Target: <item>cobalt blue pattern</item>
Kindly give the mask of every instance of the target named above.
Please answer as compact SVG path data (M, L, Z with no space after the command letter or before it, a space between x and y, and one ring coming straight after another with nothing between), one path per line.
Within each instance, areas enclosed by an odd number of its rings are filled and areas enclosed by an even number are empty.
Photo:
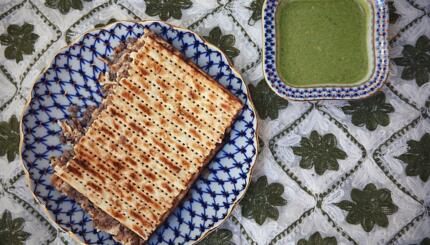
M356 99L368 96L377 91L383 84L387 77L388 71L388 46L387 37L388 15L387 8L385 4L385 0L368 0L374 5L373 45L376 52L374 56L375 64L374 71L369 81L363 83L354 87L327 87L297 88L286 85L280 78L276 70L276 37L275 18L276 10L279 0L266 0L263 9L263 22L264 44L264 72L270 87L280 96L287 99L300 100L337 99Z
M250 170L255 162L256 154L256 119L252 104L248 98L246 86L242 79L230 67L225 56L214 47L206 45L202 39L189 31L175 28L161 22L152 21L139 23L127 22L119 22L86 34L75 43L59 52L49 67L38 79L33 87L32 98L24 114L22 126L23 135L22 158L29 175L34 193L39 200L44 204L52 217L61 227L74 233L85 242L89 244L116 244L110 235L95 230L89 216L72 200L58 192L51 184L50 178L53 170L49 162L50 157L61 155L65 147L59 141L60 128L56 122L70 117L68 109L72 104L83 108L101 103L102 95L97 79L100 73L106 71L107 67L98 57L106 58L111 54L115 46L128 38L141 36L145 27L150 29L175 46L186 58L190 59L244 102L245 106L225 140L225 144L212 161L204 172L193 185L188 196L173 212L167 220L150 239L149 244L187 244L195 241L209 230L220 224L244 193L250 177Z

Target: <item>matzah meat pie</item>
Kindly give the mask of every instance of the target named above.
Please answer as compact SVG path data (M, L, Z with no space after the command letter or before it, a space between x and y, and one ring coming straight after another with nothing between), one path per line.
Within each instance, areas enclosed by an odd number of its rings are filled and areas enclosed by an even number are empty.
M103 86L106 96L99 108L89 108L84 114L82 120L75 119L79 108L71 107L72 116L71 120L59 122L62 129L62 141L72 143L74 147L60 157L50 160L54 167L52 182L57 189L77 201L92 217L97 229L111 233L115 240L124 244L143 244L170 213L186 194L188 190L203 168L211 159L219 148L225 135L243 106L241 102L221 85L206 74L192 63L185 61L178 51L169 44L146 29L144 34L139 40L130 40L118 46L113 59L109 62L109 73L100 75L99 81Z

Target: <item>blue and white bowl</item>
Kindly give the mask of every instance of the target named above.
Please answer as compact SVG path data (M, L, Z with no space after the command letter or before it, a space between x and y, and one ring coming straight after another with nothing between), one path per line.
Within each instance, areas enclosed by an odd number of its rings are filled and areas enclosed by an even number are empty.
M57 122L70 117L68 109L72 104L83 108L93 105L98 106L102 100L101 86L96 82L98 75L109 68L97 58L104 58L110 55L119 43L131 37L136 38L142 35L144 28L148 28L173 45L187 58L196 64L240 99L244 104L244 108L233 125L230 134L226 135L225 144L191 188L187 197L171 214L166 221L156 231L149 240L148 244L192 244L224 221L244 194L250 181L251 171L256 159L257 149L257 121L252 103L248 95L247 87L241 77L229 64L228 60L222 52L212 45L206 43L203 39L193 32L156 21L136 22L121 21L87 33L72 44L62 49L55 57L48 68L44 70L34 84L30 100L23 114L21 125L21 157L31 187L37 200L45 207L49 215L61 228L74 234L79 240L88 244L117 244L108 233L96 231L90 217L77 203L59 192L52 186L50 178L53 171L49 161L51 157L61 155L65 148L59 140L61 130Z
M373 71L369 79L364 82L357 85L339 86L322 86L296 87L290 86L283 82L278 74L276 66L276 29L275 25L276 13L276 8L281 0L265 0L263 7L263 33L264 55L263 60L264 72L267 82L274 92L284 99L298 100L300 101L309 100L332 99L358 99L366 97L377 91L383 84L387 78L389 61L388 54L387 27L388 29L388 12L385 0L366 0L371 7L372 17L371 27L372 41Z

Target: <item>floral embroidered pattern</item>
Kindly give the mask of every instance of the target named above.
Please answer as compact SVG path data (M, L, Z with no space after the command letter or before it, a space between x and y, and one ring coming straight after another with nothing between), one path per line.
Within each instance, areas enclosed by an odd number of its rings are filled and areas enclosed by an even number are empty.
M259 137L258 138L258 154L260 154L260 153L263 149L265 145L264 141Z
M420 243L420 245L430 245L430 238L427 237L423 239Z
M249 26L250 25L254 25L257 21L261 20L262 16L262 9L264 1L265 0L253 0L250 5L250 6L246 8L252 11L252 14L248 21Z
M344 200L335 204L340 208L348 212L346 217L346 221L351 224L361 224L362 228L367 232L369 232L374 228L375 224L385 228L388 227L389 223L387 215L391 215L398 211L398 207L393 203L390 190L383 188L378 190L373 183L368 183L363 190L353 188L351 192L351 197L352 201Z
M5 210L2 215L1 219L0 220L0 243L2 244L6 244L21 245L25 244L25 242L31 235L30 233L23 231L25 221L21 217L13 219L10 211L6 210Z
M241 212L243 216L247 218L251 218L255 220L257 224L262 225L268 217L276 221L279 217L279 210L274 206L283 206L287 204L287 202L282 196L284 189L283 185L279 183L271 183L269 186L266 176L262 176L256 181L251 183L243 199L240 203L242 207Z
M263 78L255 87L251 84L248 85L250 92L251 97L254 104L260 117L263 119L269 118L273 120L277 119L280 110L285 109L288 105L288 101L278 96L271 90L269 86Z
M196 244L200 245L235 245L235 243L231 241L233 235L231 231L227 229L219 229L213 232L200 242Z
M146 8L145 13L149 15L150 16L158 16L161 20L165 21L172 17L175 19L181 19L182 15L182 10L190 8L192 5L192 1L190 0L145 0L146 6Z
M6 155L9 162L13 161L18 153L19 143L20 139L19 130L19 123L15 115L14 115L9 119L8 123L7 121L0 122L0 156L2 156Z
M112 18L107 21L108 22L102 23L97 24L93 27L98 28L108 25L117 21L115 18Z
M50 8L57 9L59 10L61 14L65 15L65 14L69 13L70 9L82 10L83 8L83 6L82 0L46 0L45 3L46 6ZM83 0L83 1L88 2L93 1L91 0Z
M389 15L389 20L390 24L395 24L400 16L397 12L396 8L393 1L389 1L388 3Z
M425 108L426 107L430 115L430 97L426 100L425 104Z
M318 231L310 236L308 240L304 239L300 239L297 244L298 245L337 245L337 241L335 237L325 237L324 239Z
M349 101L349 105L341 108L345 114L352 115L351 119L353 124L359 127L366 126L367 130L374 131L378 125L384 126L388 126L390 122L389 114L395 111L394 107L390 103L386 103L386 96L382 91L370 97L362 100Z
M311 132L311 133L309 138L303 137L300 142L300 146L292 147L293 151L295 155L302 156L299 164L301 168L306 169L310 169L313 167L315 168L315 172L319 175L323 175L327 170L332 170L337 171L339 167L338 159L347 159L347 154L342 150L337 147L337 141L336 136L330 133L322 136L315 130Z
M8 47L4 50L4 54L7 59L14 60L18 63L23 60L23 54L29 55L34 52L34 45L39 37L38 34L33 33L34 29L34 25L24 22L24 24L20 26L15 24L9 25L7 29L7 33L0 35L0 44Z
M398 57L393 59L394 63L399 66L403 66L404 68L400 77L405 80L416 80L416 84L420 87L429 81L430 65L430 39L424 35L419 37L416 43L415 47L411 45L404 45L402 53L403 57Z
M209 36L205 36L204 38L208 41L222 50L228 57L231 61L240 54L240 50L234 47L236 40L234 35L233 34L229 34L223 35L222 31L221 31L220 27L215 27L210 31Z
M396 157L397 158L407 164L405 171L407 176L419 176L423 182L427 182L429 178L430 174L430 152L429 148L430 144L430 134L426 132L419 141L411 140L407 142L408 147L407 152Z

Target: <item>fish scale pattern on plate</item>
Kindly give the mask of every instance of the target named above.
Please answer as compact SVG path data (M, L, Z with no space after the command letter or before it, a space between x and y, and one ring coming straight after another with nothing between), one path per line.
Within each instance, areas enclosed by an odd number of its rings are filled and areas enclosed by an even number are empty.
M142 35L144 28L148 28L170 43L188 59L198 66L229 90L243 102L244 107L225 139L225 144L191 188L189 194L150 238L148 244L187 244L193 242L223 220L237 201L244 193L248 181L250 168L254 165L256 150L256 119L251 103L248 98L245 84L237 74L230 68L227 60L222 54L189 31L174 28L159 22L146 22L140 23L122 22L86 34L69 47L60 51L50 66L35 83L29 105L24 113L22 129L24 133L22 157L24 164L29 173L31 186L36 196L45 206L54 220L65 229L74 233L79 239L89 244L116 244L111 236L104 232L96 231L90 217L76 202L57 191L50 181L53 171L49 161L50 157L60 155L65 149L59 141L60 129L56 121L66 119L70 116L68 108L73 105L84 107L92 105L98 106L102 99L102 93L97 82L98 75L108 69L97 57L108 57L120 42L132 38L137 38Z
M118 84L110 84L111 88L100 112L93 114L95 118L86 133L74 146L74 156L64 165L54 166L55 174L85 196L95 205L146 240L179 202L203 168L217 151L225 134L242 108L241 102L210 77L205 76L203 72L190 65L174 52L172 47L150 32L146 30L143 36L127 47L118 62L116 73ZM208 101L205 96L213 98Z

